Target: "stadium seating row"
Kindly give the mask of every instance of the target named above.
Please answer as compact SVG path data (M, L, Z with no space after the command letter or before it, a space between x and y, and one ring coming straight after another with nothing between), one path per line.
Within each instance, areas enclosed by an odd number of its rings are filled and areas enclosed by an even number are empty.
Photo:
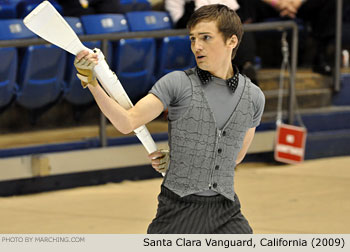
M36 6L42 2L42 0L0 0L0 19L10 19L23 18L33 10ZM61 13L63 12L62 8L57 2L53 0L49 0L57 10Z
M52 45L36 45L25 48L0 48L0 56L3 61L0 67L0 108L5 106L15 99L18 104L29 109L37 109L53 103L62 96L70 102L76 105L82 105L92 101L91 93L81 88L80 82L76 76L76 71L73 66L74 56ZM134 39L124 39L109 42L109 49L107 57L109 65L119 78L130 98L134 103L147 93L154 81L170 71L186 69L194 65L195 61L190 49L190 42L187 36L175 36L159 39L150 38ZM82 16L82 18L64 17L78 35L87 34L102 34L133 31L146 31L172 28L171 21L166 12L144 11L140 12L131 12L124 14L103 14ZM21 19L0 20L0 40L6 40L32 38L37 36L25 27ZM102 46L98 40L93 42L84 42L87 47L93 48Z
M44 0L0 0L0 19L8 19L23 18L35 8L39 4ZM121 13L129 12L134 11L140 11L151 10L151 3L147 0L120 0ZM62 15L63 9L60 4L53 0L49 0L52 4Z

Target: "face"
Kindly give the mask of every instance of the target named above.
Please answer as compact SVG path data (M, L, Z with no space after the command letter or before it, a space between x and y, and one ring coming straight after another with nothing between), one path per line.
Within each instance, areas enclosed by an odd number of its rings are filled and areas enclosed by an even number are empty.
M231 65L231 56L233 48L238 44L233 41L238 38L235 35L231 38L226 41L224 41L223 35L219 31L216 24L216 21L201 21L190 30L191 49L195 56L198 67L211 73L215 75L216 72L226 68Z

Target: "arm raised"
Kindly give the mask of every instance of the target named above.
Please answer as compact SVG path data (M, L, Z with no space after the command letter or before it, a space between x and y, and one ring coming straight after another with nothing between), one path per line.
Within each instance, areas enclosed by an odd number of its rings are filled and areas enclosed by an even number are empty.
M153 94L149 94L136 103L136 105L128 110L125 109L114 100L107 95L106 93L99 85L95 87L90 84L88 87L95 99L97 103L101 110L114 126L117 130L124 134L128 134L129 133L140 126L145 124L151 121L160 115L163 110L163 105L161 101Z
M84 87L88 87L99 107L104 114L121 133L126 134L151 121L157 117L164 109L162 102L153 94L149 94L140 100L136 105L129 108L125 108L108 95L97 82L96 78L93 74L92 70L98 63L98 58L96 53L90 53L87 51L82 51L77 54L74 65L77 68L79 80L80 78Z

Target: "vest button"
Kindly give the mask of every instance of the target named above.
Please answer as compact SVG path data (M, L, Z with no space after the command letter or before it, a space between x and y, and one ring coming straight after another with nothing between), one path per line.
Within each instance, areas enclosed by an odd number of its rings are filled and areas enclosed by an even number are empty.
M216 165L215 168L215 170L219 170L219 165Z
M222 149L220 147L218 150L218 153L221 153L222 151Z
M222 134L224 136L226 136L226 131L223 131Z
M214 183L213 186L213 188L216 188L217 187L217 183Z

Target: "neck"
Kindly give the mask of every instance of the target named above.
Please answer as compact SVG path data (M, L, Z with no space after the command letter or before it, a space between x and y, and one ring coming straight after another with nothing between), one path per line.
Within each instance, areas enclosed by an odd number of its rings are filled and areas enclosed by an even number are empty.
M232 62L230 61L228 62L224 62L226 63L222 65L215 70L211 71L209 71L213 76L226 80L234 76L234 70L232 66Z

